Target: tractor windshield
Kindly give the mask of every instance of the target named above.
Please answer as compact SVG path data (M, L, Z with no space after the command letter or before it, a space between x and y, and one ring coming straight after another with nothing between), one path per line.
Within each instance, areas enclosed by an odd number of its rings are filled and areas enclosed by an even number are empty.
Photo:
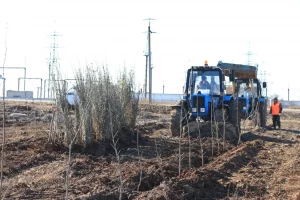
M195 77L194 82L195 80L194 94L198 94L200 91L200 95L201 94L220 95L220 76L219 71L198 71Z

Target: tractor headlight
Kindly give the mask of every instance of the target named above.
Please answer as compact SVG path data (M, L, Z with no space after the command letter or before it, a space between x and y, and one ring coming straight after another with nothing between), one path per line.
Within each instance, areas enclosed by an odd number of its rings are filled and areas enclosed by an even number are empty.
M205 112L205 108L200 108L200 112Z
M197 112L197 108L192 108L192 112Z
M243 110L246 110L246 106L243 106Z

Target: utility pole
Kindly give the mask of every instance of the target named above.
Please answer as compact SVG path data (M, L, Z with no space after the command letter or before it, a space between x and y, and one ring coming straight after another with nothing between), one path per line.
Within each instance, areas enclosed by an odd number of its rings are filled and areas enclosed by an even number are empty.
M148 61L148 55L146 52L144 56L146 57L146 61L145 74L145 83L144 87L145 99L147 96L147 75Z
M165 89L164 81L163 83L163 95L164 93L164 87Z
M148 32L148 54L149 60L148 58L149 62L149 104L153 103L152 102L152 69L151 58L152 54L151 49L151 33L155 33L156 32L152 32L150 26L150 20L155 20L150 18L148 19L144 19L149 21Z
M151 48L151 35L150 22L149 20L148 33L148 48L149 64L149 104L153 103L152 102L152 73L151 58L151 53L152 55Z

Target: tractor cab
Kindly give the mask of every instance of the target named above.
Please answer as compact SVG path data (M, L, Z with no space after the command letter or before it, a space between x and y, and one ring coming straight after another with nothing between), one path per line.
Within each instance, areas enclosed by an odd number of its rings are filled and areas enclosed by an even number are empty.
M263 97L262 96L262 88L260 83L258 79L254 78L256 79L236 79L235 82L235 87L236 91L235 92L242 109L241 112L243 116L243 118L247 118L256 107ZM266 87L266 83L264 81L263 86L264 89Z
M178 101L176 105L172 105L171 122L170 128L173 136L178 136L182 127L183 126L195 120L202 122L209 121L227 121L239 127L241 122L238 118L237 99L229 96L224 100L224 87L225 76L229 76L230 81L234 82L234 70L227 70L227 75L219 66L208 66L207 61L206 61L204 66L193 66L187 70L185 88L183 98L182 100Z
M222 71L219 67L197 66L192 66L187 72L186 92L185 90L186 97L187 107L190 108L190 117L194 119L198 117L205 121L211 120L211 114L222 102L220 97L223 93L222 77Z

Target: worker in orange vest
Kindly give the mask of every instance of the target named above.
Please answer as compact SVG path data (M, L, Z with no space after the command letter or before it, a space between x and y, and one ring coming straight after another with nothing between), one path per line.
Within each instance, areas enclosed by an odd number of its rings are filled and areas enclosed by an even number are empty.
M270 110L270 114L272 114L273 126L274 129L276 129L276 125L277 125L279 130L281 129L280 114L282 113L282 106L281 104L276 97L275 97L271 105Z

